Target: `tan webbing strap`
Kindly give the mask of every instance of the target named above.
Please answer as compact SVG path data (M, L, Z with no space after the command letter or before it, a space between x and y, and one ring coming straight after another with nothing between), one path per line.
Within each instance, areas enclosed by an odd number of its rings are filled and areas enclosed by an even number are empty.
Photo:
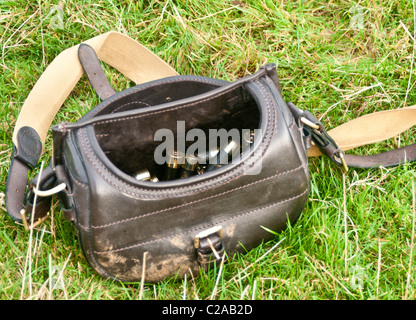
M21 110L13 132L13 143L14 147L6 187L6 208L9 215L16 221L27 220L24 218L26 207L25 194L30 167L36 166L39 156L43 152L46 136L56 114L83 74L83 69L78 57L78 44L60 53L46 69L38 80L28 96ZM177 72L162 60L136 41L118 32L109 32L88 40L84 42L93 48L99 59L118 70L126 77L138 84L171 76L176 76ZM40 215L46 214L47 210L41 209Z
M388 139L392 138L409 129L416 124L416 106L410 106L412 107L401 108L377 112L371 114L365 115L345 123L333 129L328 131L328 133L337 143L340 149L344 151L352 149L361 146L384 141ZM314 146L308 150L308 156L313 157L321 155L321 153L317 147Z
M32 127L38 134L43 144L47 133L56 114L83 74L83 70L78 58L78 44L60 53L46 69L37 82L28 96L19 114L13 134L13 143L17 147L17 133L20 128L27 126ZM128 78L138 84L170 76L178 75L176 71L165 62L135 40L123 34L112 31L90 39L84 42L94 48L99 59L115 68Z

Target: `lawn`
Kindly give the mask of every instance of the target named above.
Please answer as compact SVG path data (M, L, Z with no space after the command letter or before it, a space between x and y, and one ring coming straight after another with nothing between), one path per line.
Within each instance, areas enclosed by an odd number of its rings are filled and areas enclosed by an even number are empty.
M284 99L314 113L329 130L356 117L378 111L416 105L415 18L415 0L312 1L262 0L230 1L114 1L0 1L0 115L2 119L0 127L0 189L1 195L0 234L0 300L34 299L107 299L130 300L195 299L320 300L415 299L416 279L415 252L415 173L413 163L392 168L352 169L345 175L325 157L310 158L311 191L309 200L298 222L268 242L240 256L233 257L223 268L181 279L167 279L159 284L119 283L103 279L87 264L79 245L73 225L63 217L57 199L53 203L50 219L30 233L10 219L4 209L4 193L12 149L12 132L21 107L34 84L45 69L61 51L99 34L114 30L127 34L144 45L172 66L180 74L200 75L232 81L252 73L268 62L277 63ZM84 75L66 101L54 123L62 121L74 122L99 102ZM354 154L376 153L415 143L414 128L388 141L348 151ZM119 91L135 85L108 66L104 66L112 85ZM49 135L43 160L47 162L52 152Z

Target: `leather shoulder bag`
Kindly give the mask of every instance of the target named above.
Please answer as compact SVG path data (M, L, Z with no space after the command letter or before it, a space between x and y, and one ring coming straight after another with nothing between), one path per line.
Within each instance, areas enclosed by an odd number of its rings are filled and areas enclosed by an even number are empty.
M63 213L76 227L82 249L89 263L102 276L122 281L136 281L157 282L171 275L198 274L200 269L207 270L214 264L255 247L274 236L269 230L278 232L286 228L288 222L295 223L307 202L309 191L308 157L324 153L345 170L350 166L357 167L391 166L415 159L414 145L383 154L365 157L344 155L343 150L386 139L414 125L414 106L394 112L390 119L401 118L400 125L390 127L389 131L370 128L371 134L362 130L362 121L368 124L368 119L359 118L327 133L321 123L310 113L283 99L275 64L268 64L252 75L230 82L199 76L179 76L173 69L138 43L122 34L110 32L63 51L52 63L37 82L21 110L13 136L14 149L6 191L6 205L10 217L31 229L47 217L52 195L58 194ZM102 101L76 123L60 123L52 127L53 155L50 164L28 183L28 172L36 167L43 151L45 138L55 115L84 71ZM117 93L107 81L99 60L106 61L139 85ZM351 134L346 141L343 135L355 127L360 128L357 135ZM174 148L161 148L169 139L174 141ZM386 113L370 115L384 120ZM165 140L157 138L161 133Z

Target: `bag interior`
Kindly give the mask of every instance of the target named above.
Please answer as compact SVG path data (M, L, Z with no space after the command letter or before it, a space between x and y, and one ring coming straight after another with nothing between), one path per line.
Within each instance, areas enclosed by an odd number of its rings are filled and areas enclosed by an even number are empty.
M230 90L226 90L207 99L202 97L190 100L186 98L210 91L218 87L217 83L210 85L184 81L161 86L160 88L152 88L131 93L113 101L102 110L101 114L129 111L133 113L124 113L122 117L116 117L112 120L98 121L94 123L94 129L97 141L107 158L120 170L131 176L140 170L147 169L151 175L161 181L165 180L166 164L157 164L155 160L155 150L164 141L155 141L155 134L160 129L168 129L175 135L175 147L178 133L178 121L185 121L185 133L194 128L202 129L206 136L206 150L209 150L208 138L210 129L224 129L228 131L236 128L241 134L243 130L254 130L260 127L260 113L256 103L241 85ZM196 141L185 141L185 151L191 145ZM157 107L164 103L177 101L164 107ZM147 108L139 112L134 112L135 109Z

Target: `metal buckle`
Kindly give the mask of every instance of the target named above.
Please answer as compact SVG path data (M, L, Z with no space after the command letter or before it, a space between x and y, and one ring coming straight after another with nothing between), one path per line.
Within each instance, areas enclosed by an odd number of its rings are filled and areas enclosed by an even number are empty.
M222 226L216 226L209 229L203 231L195 235L194 241L194 245L196 249L200 249L200 240L206 238L207 241L210 248L214 254L217 259L221 259L220 255L218 253L214 247L209 237L212 235L217 234L220 239L223 237L223 230Z
M223 230L222 226L215 226L199 233L195 236L194 241L194 245L197 252L198 262L203 271L207 271L219 263L224 261L225 255L225 247L222 241L223 235Z
M349 169L347 164L345 160L344 153L343 151L339 149L339 150L338 154L334 155L335 156L339 157L342 167L345 173L347 173Z
M311 121L304 116L303 115L300 119L301 122L306 125L312 128L313 129L318 130L320 129L319 125L316 124Z
M200 245L200 239L209 237L209 236L214 234L217 233L220 239L221 238L223 237L223 230L222 226L216 226L211 228L210 228L199 233L194 237L194 245L196 249L198 249Z
M304 115L300 117L300 121L304 124L311 128L312 140L322 153L329 157L334 163L342 168L346 173L348 170L348 166L345 160L344 156L344 152L339 148L337 144L332 138L326 131L323 125L309 113L304 113ZM312 120L307 118L307 117L312 118Z

